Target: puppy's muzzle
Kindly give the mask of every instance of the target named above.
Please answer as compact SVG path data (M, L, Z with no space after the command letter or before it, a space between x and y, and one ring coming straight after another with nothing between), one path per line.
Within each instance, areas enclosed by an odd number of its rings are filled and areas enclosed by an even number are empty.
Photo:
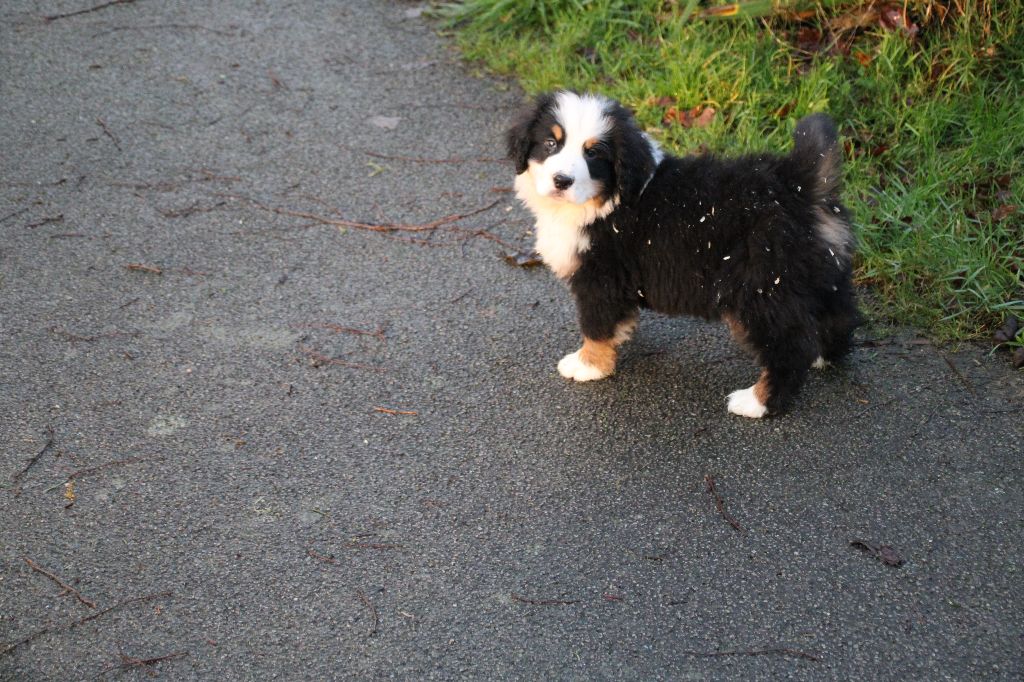
M561 191L567 189L572 186L574 179L571 177L561 173L553 175L553 183L556 189Z

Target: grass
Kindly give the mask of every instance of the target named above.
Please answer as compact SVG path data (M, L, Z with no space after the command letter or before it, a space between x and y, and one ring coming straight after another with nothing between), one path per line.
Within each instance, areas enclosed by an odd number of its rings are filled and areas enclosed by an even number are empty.
M864 306L877 325L913 325L939 341L989 337L1007 314L1024 318L1024 25L1024 8L1019 2L910 0L909 21L920 24L916 38L876 22L852 31L848 25L869 2L788 3L812 9L798 18L775 11L770 17L734 16L727 20L693 15L708 8L694 0L468 0L441 7L465 57L496 73L513 76L529 94L562 87L603 92L630 105L645 128L677 154L707 149L724 153L788 148L796 119L813 111L828 111L840 123L847 154L845 199L853 212L860 243L855 276L868 290ZM681 109L711 106L718 112L706 128L689 128L663 120L669 102ZM755 0L740 5L771 12L773 3ZM939 21L938 8L958 4ZM1024 333L1014 343L1024 346Z

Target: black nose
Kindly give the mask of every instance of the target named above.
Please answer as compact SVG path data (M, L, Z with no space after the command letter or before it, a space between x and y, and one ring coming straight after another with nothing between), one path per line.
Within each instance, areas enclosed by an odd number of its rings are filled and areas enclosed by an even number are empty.
M574 180L572 177L560 173L553 176L553 180L555 187L559 190L564 190L568 188L573 184Z

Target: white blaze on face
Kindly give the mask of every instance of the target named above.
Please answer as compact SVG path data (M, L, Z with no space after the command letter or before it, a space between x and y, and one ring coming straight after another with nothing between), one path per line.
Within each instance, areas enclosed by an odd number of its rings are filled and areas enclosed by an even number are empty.
M606 115L607 100L593 95L580 96L572 93L562 92L557 95L554 113L565 134L564 144L559 151L542 162L529 161L529 171L539 196L561 198L576 204L583 204L597 197L605 188L591 178L584 152L585 145L590 141L602 138L610 130L611 122ZM572 185L564 190L557 190L554 179L556 175L562 175L572 179Z

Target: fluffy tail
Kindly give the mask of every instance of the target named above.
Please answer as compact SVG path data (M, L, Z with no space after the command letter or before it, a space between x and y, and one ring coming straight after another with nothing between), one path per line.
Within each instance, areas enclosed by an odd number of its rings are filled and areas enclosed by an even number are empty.
M838 134L835 124L827 114L815 113L802 118L797 124L794 134L795 145L791 157L796 167L804 170L812 187L815 198L821 201L837 196L840 188L842 164L842 154L838 144Z

